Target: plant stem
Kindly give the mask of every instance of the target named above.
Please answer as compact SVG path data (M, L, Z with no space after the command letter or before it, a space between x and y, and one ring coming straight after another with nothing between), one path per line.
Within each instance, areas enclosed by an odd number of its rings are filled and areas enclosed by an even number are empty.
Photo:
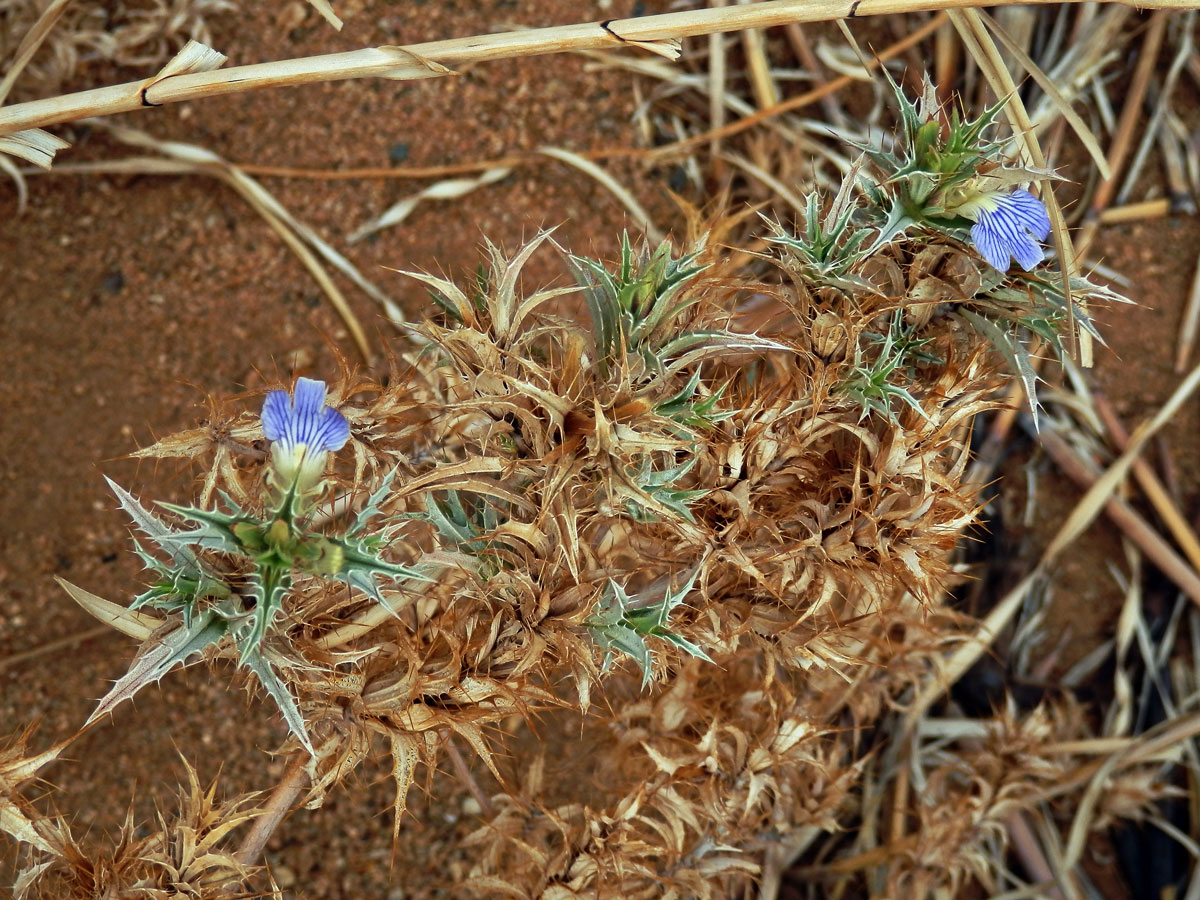
M291 810L299 796L310 783L310 777L305 767L307 755L300 753L294 760L266 803L262 813L254 822L236 855L238 860L246 866L258 865L267 843L275 829Z
M0 108L0 135L72 121L91 116L103 116L184 101L274 87L367 77L409 80L449 75L454 67L479 62L561 52L609 49L629 45L672 56L670 43L684 37L807 22L974 6L978 0L763 0L754 4L702 9L649 16L525 30L415 44L404 47L386 46L215 70L158 77ZM1173 8L1177 0L1137 0L1138 7ZM1041 4L1050 0L1016 0L1021 4Z

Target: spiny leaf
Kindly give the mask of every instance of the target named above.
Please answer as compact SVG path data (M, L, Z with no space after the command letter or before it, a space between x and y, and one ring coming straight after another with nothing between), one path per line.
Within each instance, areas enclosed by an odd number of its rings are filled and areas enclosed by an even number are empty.
M385 475L377 489L372 492L364 506L357 515L351 526L345 533L346 538L352 537L363 531L371 519L381 514L382 505L392 491L392 485L398 472L398 468L394 468Z
M33 821L29 819L16 804L0 794L0 830L19 842L27 843L46 853L54 853L53 849L37 830Z
M307 733L305 723L296 700L275 671L269 660L260 652L256 651L243 655L242 662L255 673L259 681L274 701L283 716L290 731L300 742L311 757L316 755Z
M170 556L172 561L178 565L191 565L199 567L199 562L193 551L176 540L177 532L143 507L136 498L111 479L105 476L105 480L122 507L142 532L157 546Z
M135 659L129 670L99 702L85 724L89 724L109 713L123 701L130 699L146 686L159 680L176 665L186 665L190 658L218 642L228 632L229 623L211 610L201 615L190 628L181 625L148 648L144 648Z
M959 313L1002 354L1011 369L1020 379L1030 404L1031 413L1035 430L1039 428L1038 416L1039 406L1036 390L1037 376L1030 361L1028 351L1015 334L1000 327L996 322L969 309L960 309Z

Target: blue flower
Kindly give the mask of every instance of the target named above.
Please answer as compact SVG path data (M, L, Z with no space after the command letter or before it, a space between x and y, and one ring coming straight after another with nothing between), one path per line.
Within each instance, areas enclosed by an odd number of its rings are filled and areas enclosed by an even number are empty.
M265 437L270 440L274 473L281 489L295 485L302 494L322 478L326 454L344 447L350 435L349 424L340 412L325 405L326 386L323 381L303 377L297 380L293 397L285 391L273 391L266 397L261 416Z
M1040 242L1045 240L1051 229L1048 213L1040 200L1025 189L1010 193L982 192L966 203L960 205L954 210L975 222L970 231L975 247L990 264L1001 271L1008 271L1011 256L1027 272L1045 259Z

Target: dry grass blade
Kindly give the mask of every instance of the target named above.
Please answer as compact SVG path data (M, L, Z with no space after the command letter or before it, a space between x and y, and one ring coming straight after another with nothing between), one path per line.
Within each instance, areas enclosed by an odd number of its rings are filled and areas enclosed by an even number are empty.
M636 227L655 243L661 242L665 236L663 231L657 227L649 214L633 195L604 169L580 155L562 148L552 147L542 147L538 152L572 166L593 178L610 192L629 212Z
M365 331L344 295L331 278L318 256L339 270L383 306L392 321L398 323L402 320L398 305L381 289L362 275L348 260L290 212L256 181L211 151L194 145L160 140L142 132L97 121L96 125L107 129L123 143L160 152L169 159L135 157L119 160L61 166L53 171L60 174L84 172L112 172L169 175L200 175L217 178L233 188L267 223L309 271L344 321L363 358L370 361L373 355Z
M11 668L41 657L58 653L83 642L94 638L112 634L113 626L94 627L56 640L50 641L26 651L11 653L0 658L0 671Z
M1171 100L1186 62L1195 56L1194 33L1197 10L1191 9L1174 19L1180 39L1174 56L1161 85L1153 77L1147 87L1147 101L1153 103L1153 110L1141 134L1141 139L1125 174L1124 183L1114 199L1117 204L1127 203L1135 188L1152 148L1166 136L1166 127L1171 108ZM1181 168L1171 163L1178 162L1177 155L1168 151L1163 154L1169 190L1172 196L1189 196Z
M1133 463L1133 471L1143 491L1194 569L1200 572L1200 540L1148 462L1140 457ZM1128 433L1108 399L1097 395L1094 399L1094 406L1119 452L1126 451L1129 441Z
M1175 371L1179 373L1185 370L1189 362L1200 327L1200 258L1198 258L1187 302L1185 306L1175 361Z
M785 184L761 166L756 165L747 159L737 154L729 153L723 156L724 159L764 185L777 196L788 204L794 211L802 216L805 211L805 201Z
M1158 10L1152 16L1143 43L1108 154L1110 178L1100 182L1093 196L1080 240L1080 251L1086 252L1094 238L1100 213L1109 206L1117 187L1116 179L1121 172L1132 143L1144 100L1162 45L1169 14L1164 10Z
M726 63L725 40L723 34L717 33L709 36L708 76L709 84L709 120L711 128L718 129L725 124L726 111L724 97L726 90ZM709 149L712 157L716 158L720 152L720 137L715 137L712 141ZM722 7L726 5L727 0L711 0L711 7Z
M1153 418L1139 427L1131 438L1127 448L1118 459L1114 461L1077 505L1045 551L1045 558L1052 558L1078 537L1100 513L1107 498L1112 496L1126 476L1148 440L1173 418L1181 407L1200 385L1200 367L1197 367L1182 381L1162 408Z
M89 117L136 111L146 107L267 88L366 77L380 77L403 80L434 77L447 70L470 63L543 54L669 43L682 37L798 23L939 9L954 9L967 5L965 0L764 0L747 6L723 7L471 37L399 47L381 46L342 53L236 67L217 72L185 74L166 79L146 90L144 82L135 82L16 105L0 111L0 134ZM1177 7L1177 0L1144 0L1138 5L1165 8Z
M17 205L18 215L23 215L28 202L28 188L26 180L20 170L14 162L0 151L0 171L7 175L13 181L17 194Z
M69 143L41 129L29 129L0 136L0 152L22 159L42 169L49 169L57 151L68 148Z
M306 0L331 26L340 31L343 26L343 21L337 16L328 0Z
M499 167L489 169L477 177L469 179L453 179L437 182L398 202L376 218L351 232L347 240L353 244L369 235L401 223L424 201L456 199L464 196L480 188L497 182L508 176L513 169L507 167Z
M1151 436L1170 420L1200 384L1200 366L1181 383L1167 403L1153 419L1138 430L1127 449L1092 486L1074 508L1044 551L1035 568L1001 599L980 625L974 641L966 642L946 659L937 675L926 682L906 712L904 734L915 734L920 720L937 699L969 670L1019 611L1026 596L1051 562L1087 529L1104 508Z
M19 45L4 78L0 83L0 106L4 103L20 75L61 17L71 0L52 0L43 10L38 19Z
M591 161L620 158L651 160L689 152L703 145L718 142L788 113L828 100L838 91L855 82L853 78L842 76L824 82L816 88L722 126L709 128L704 133L650 149L616 147L580 152L578 156ZM402 179L440 178L453 175L476 173L499 167L518 167L539 159L538 154L526 154L443 166L398 168L365 167L345 169L312 169L263 165L252 163L238 163L238 168L247 173L256 175L329 180L347 180L367 178ZM902 55L942 27L947 21L944 11L867 61L868 70L872 70Z
M1104 495L1099 497L1103 509L1111 520L1154 561L1158 568L1195 602L1200 604L1200 575L1182 559L1158 533L1120 497ZM1081 487L1090 487L1098 483L1095 476L1086 462L1077 455L1060 435L1050 431L1039 433L1039 440L1059 468Z
M1029 164L1036 169L1045 169L1046 162L1031 121L1009 72L978 11L973 9L953 10L948 13L960 36L998 97L1004 98L1019 144L1023 147ZM1042 179L1042 198L1051 222L1051 229L1059 261L1064 301L1071 324L1069 337L1073 345L1078 340L1080 362L1085 368L1093 365L1093 341L1086 329L1075 329L1074 323L1075 300L1071 286L1071 279L1077 272L1076 256L1066 222L1048 179Z
M105 624L129 636L141 641L147 640L164 622L156 616L128 608L106 600L55 575L55 580L84 610Z
M1110 178L1111 174L1106 157L1097 137L1074 109L1073 105L1062 93L1050 78L999 24L984 11L979 11L979 16L993 34L1053 103L1058 112L1070 126L1092 158L1103 178Z
M757 29L749 28L740 32L748 73L757 104L760 109L772 106L779 102L779 91L771 75L771 66L766 54L763 33ZM738 0L744 6L752 0Z
M1157 760L1165 753L1173 753L1177 756L1180 745L1200 735L1200 714L1175 717L1153 732L1117 750L1095 766L1082 797L1076 809L1064 856L1065 864L1072 867L1081 860L1097 807L1112 775L1123 768Z
M1110 207L1100 213L1099 220L1101 225L1117 224L1149 219L1157 219L1165 217L1172 212L1171 201L1166 198L1161 198L1138 202L1116 207ZM1176 371L1181 372L1182 368Z

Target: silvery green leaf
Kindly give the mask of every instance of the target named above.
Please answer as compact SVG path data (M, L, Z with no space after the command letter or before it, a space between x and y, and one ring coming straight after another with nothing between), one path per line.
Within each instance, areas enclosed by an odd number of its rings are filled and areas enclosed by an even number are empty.
M241 522L256 521L242 513L232 515L216 510L204 510L160 501L160 505L188 521L195 523L198 527L188 531L173 533L169 539L180 547L190 546L234 553L242 552L241 544L232 530L232 526Z
M258 653L264 636L282 606L284 597L290 589L292 581L291 572L276 566L261 566L246 579L251 596L255 602L249 627L237 635L241 650L240 663L245 664L252 654Z
M199 565L197 558L190 548L175 541L176 532L169 526L142 506L136 498L111 479L105 476L107 484L117 498L121 506L137 526L146 536L171 557L172 561L179 565L188 564Z
M708 654L701 648L697 645L677 634L667 631L657 632L657 636L669 641L679 647L692 656L703 660L710 663L714 662Z
M181 625L148 647L144 647L132 664L128 672L117 681L88 718L86 725L110 712L122 702L131 698L147 685L159 681L166 673L177 665L186 665L189 659L220 640L228 632L229 622L209 610L196 619L190 627Z
M621 652L635 661L643 673L642 688L649 686L653 669L653 660L651 652L642 635L633 629L621 624L615 624L602 628L592 629L593 637L601 647ZM611 654L605 661L605 668L611 666Z
M271 664L260 652L256 651L243 657L243 663L255 673L260 683L272 698L282 714L290 732L298 739L310 756L315 756L315 752L308 737L303 717L296 701Z
M329 539L341 548L343 556L342 569L328 577L342 582L370 597L398 618L400 614L383 595L376 578L399 580L404 579L431 582L432 578L412 567L386 562L361 544Z
M1037 377L1029 358L1029 351L1012 332L1002 328L992 320L968 309L960 309L959 314L965 319L1001 353L1012 370L1020 379L1030 404L1030 408L1035 432L1039 427L1038 416L1039 406L1036 389Z
M363 508L357 515L353 523L345 535L348 538L356 535L363 531L371 519L381 514L381 506L391 492L393 482L398 472L398 468L393 468L383 479L379 487L371 494Z
M617 287L610 274L598 262L567 254L566 263L576 281L582 288L592 322L598 360L604 365L613 357L620 343L619 308L616 298Z

